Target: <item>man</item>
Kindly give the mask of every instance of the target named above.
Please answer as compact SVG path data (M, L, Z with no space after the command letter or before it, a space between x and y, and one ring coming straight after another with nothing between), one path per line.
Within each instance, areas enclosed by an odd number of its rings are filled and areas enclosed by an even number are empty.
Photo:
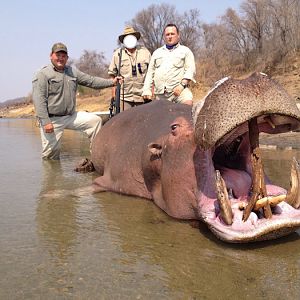
M157 99L161 100L165 99L177 103L182 103L192 105L193 103L193 96L191 90L188 88L191 81L195 82L195 62L193 53L188 47L184 46L179 43L180 35L178 28L175 24L168 24L164 30L164 40L166 44L162 47L155 50L151 58L145 81L142 96L143 94L144 99L148 99L151 97L153 84L154 86L154 92Z
M149 51L145 47L137 46L137 42L141 37L140 33L136 31L131 27L125 27L123 34L119 35L119 40L124 46L124 48L119 48L114 52L108 73L113 78L119 74L123 77L123 85L121 88L121 101L122 99L121 110L124 106L124 110L146 103L142 96L142 90L150 59L151 55ZM115 87L112 90L112 97L115 98ZM146 102L151 101L151 98Z
M86 133L88 137L92 140L101 127L102 123L101 118L93 114L86 112L76 112L76 93L78 84L98 89L114 86L122 78L118 77L112 79L105 79L98 77L94 77L84 73L73 67L66 65L68 58L68 51L66 46L62 43L57 43L53 45L50 55L51 63L38 71L33 80L33 93L32 93L35 110L40 126L40 130L42 143L42 158L47 159L59 159L60 153L61 139L64 129L80 130Z

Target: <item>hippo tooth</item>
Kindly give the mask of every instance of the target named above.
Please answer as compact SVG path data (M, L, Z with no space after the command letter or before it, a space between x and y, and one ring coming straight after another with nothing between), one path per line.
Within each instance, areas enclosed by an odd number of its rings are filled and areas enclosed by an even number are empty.
M219 170L216 170L216 177L215 175L216 182L217 198L220 208L220 214L223 220L227 225L231 225L233 221L233 213L232 211L230 202L225 182L221 175Z
M285 201L289 204L295 208L299 208L300 204L300 192L299 188L300 174L300 169L299 162L294 158L293 158L291 170L290 183L290 189L287 194L286 199Z
M284 195L272 196L274 197L269 196L261 198L262 199L257 200L253 209L257 211L258 210L261 208L262 208L269 204L272 207L276 206L278 204L286 199L286 195L282 194Z

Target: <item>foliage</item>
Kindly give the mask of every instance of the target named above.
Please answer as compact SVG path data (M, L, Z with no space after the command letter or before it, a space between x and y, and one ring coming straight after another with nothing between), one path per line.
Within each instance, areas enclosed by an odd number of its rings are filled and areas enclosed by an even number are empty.
M294 0L244 0L241 5L239 13L229 8L221 18L220 23L206 24L203 25L205 35L204 47L199 51L204 54L202 57L208 68L204 73L214 80L216 76L223 74L226 75L231 74L238 75L252 71L262 71L271 74L275 70L277 65L285 63L285 60L299 52L300 48L300 34L299 30L300 20L300 1Z
M97 53L96 51L92 51L84 50L83 53L79 59L79 60L73 62L74 65L81 71L90 75L100 77L107 77L107 73L108 65L104 56L103 52ZM101 94L101 90L97 90L82 86L78 86L78 92L79 96L98 96Z
M163 45L163 31L166 25L170 23L175 24L180 28L181 42L192 50L196 52L199 45L199 35L201 35L201 23L199 17L199 11L195 9L190 10L181 15L177 13L174 5L164 4L154 5L154 4L136 14L136 16L127 24L132 26L141 33L141 41L144 45L151 53L155 50Z
M271 74L278 64L284 64L287 59L300 51L300 1L296 0L246 0L241 3L238 12L230 8L219 18L218 22L208 24L201 21L200 16L201 10L195 9L179 14L173 5L166 4L152 5L138 13L128 24L133 26L136 30L140 31L142 36L141 41L151 52L163 45L163 30L166 24L174 23L180 28L181 43L189 47L193 52L197 60L198 82L204 82L210 84L221 77L230 75L237 76L254 71L261 71Z

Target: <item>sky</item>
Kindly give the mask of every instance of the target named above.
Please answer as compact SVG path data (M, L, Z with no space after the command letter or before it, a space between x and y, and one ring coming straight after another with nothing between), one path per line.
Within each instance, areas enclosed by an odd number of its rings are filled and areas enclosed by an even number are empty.
M31 81L34 73L39 69L49 63L49 56L52 45L57 42L62 42L67 45L70 59L79 59L84 50L103 52L108 63L110 60L113 52L117 45L118 36L123 32L125 24L134 18L137 13L153 4L160 4L164 3L174 5L179 14L196 7L200 12L200 19L207 23L217 22L219 17L225 13L227 8L238 10L242 0L163 0L159 1L137 0L108 1L94 0L52 0L48 1L42 0L8 0L0 3L0 102L29 95L31 91Z

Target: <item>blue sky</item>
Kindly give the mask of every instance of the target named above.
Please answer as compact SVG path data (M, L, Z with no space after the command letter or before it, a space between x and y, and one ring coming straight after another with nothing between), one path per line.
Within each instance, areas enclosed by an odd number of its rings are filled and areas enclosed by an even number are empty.
M138 12L152 4L158 4L165 3L174 5L179 13L195 8L199 9L202 21L210 23L218 20L219 16L223 15L228 7L238 10L242 0L192 0L150 1L146 0L130 1L70 0L61 1L53 0L49 1L37 0L11 0L1 1L0 8L0 62L1 66L0 77L0 102L11 99L28 95L31 91L31 79L35 71L49 63L49 55L52 44L59 41L64 42L68 47L70 57L76 59L80 57L85 49L90 50L103 51L109 62L112 54L117 45L117 38L122 33L125 23L133 18Z

